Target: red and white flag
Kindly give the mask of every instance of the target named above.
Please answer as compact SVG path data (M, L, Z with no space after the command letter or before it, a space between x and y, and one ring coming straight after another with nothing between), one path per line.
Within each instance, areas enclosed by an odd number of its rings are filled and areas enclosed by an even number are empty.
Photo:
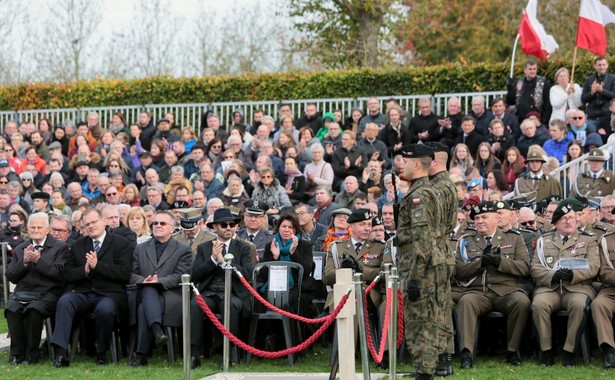
M606 55L607 41L605 26L610 23L615 23L615 15L608 7L604 5L598 0L581 0L580 12L578 25L576 46L587 50L601 56Z
M542 24L536 19L537 11L537 0L529 0L528 4L524 13L518 34L521 40L521 47L524 53L528 55L533 55L537 57L541 60L546 60L559 46L553 37L547 34Z

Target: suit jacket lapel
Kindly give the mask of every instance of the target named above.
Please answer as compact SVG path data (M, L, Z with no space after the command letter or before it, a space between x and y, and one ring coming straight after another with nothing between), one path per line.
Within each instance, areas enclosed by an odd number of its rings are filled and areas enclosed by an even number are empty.
M157 264L156 254L155 243L155 239L153 238L146 243L146 255L148 259L151 263L152 267L156 268Z
M107 232L101 247L100 248L97 254L98 259L105 255L108 250L109 250L112 243L112 234L109 232ZM88 243L92 248L92 250L94 250L93 245L93 241L90 237Z
M177 248L177 243L174 239L170 239L167 244L160 258L157 263L156 267L158 268L162 266L165 261L166 261L170 258Z

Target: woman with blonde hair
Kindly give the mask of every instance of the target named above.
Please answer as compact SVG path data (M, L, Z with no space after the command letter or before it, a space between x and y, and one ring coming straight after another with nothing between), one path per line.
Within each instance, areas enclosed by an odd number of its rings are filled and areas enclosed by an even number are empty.
M473 167L474 163L473 159L470 153L469 148L466 144L460 143L455 146L455 147L451 156L450 164L450 168L457 167L464 173L468 168Z
M140 207L132 207L128 212L126 216L126 223L130 229L132 231L136 234L137 238L137 244L140 244L149 241L152 237L150 233L150 228L147 222L147 218L144 210Z
M549 122L550 122L556 119L566 122L566 111L569 109L578 109L582 104L581 98L582 90L579 84L574 83L570 83L570 76L567 68L558 68L555 74L554 79L556 84L551 87L549 96L552 108L552 113Z
M140 205L139 191L136 185L132 183L125 185L124 191L122 195L122 201L127 204L133 207L139 207Z

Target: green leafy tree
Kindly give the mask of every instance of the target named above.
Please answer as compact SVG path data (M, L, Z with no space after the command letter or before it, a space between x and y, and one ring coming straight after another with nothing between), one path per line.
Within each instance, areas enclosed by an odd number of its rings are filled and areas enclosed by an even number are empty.
M290 16L294 18L294 25L297 31L302 34L295 42L296 49L307 52L313 68L333 68L380 67L392 58L391 52L393 27L399 16L399 0L292 0L288 3Z

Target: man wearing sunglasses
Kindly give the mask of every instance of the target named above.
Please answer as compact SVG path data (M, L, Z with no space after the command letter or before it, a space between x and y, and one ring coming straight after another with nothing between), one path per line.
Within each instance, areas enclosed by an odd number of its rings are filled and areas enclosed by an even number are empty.
M136 299L137 333L138 337L136 355L130 366L142 366L147 365L147 356L151 349L152 343L159 347L165 344L169 338L163 331L163 326L181 327L181 313L176 312L181 309L181 293L179 285L182 274L189 273L192 261L192 253L189 246L179 242L172 237L175 226L175 217L168 211L158 211L154 217L152 239L142 244L138 245L134 252L130 282L137 285ZM131 305L133 300L131 296Z
M217 238L199 245L192 270L192 280L198 284L198 288L204 300L213 312L222 314L224 319L224 257L228 252L234 255L232 265L249 281L252 276L252 264L249 244L235 238L235 230L240 218L234 216L228 208L220 208L214 212L212 221L207 223L207 227L213 230ZM236 276L233 276L231 301L230 332L237 335L239 327L239 316L248 317L251 309L249 293ZM194 297L191 302L191 320L192 368L200 367L200 354L203 347L210 347L210 342L203 344L204 326L204 316ZM236 348L232 349L231 362L237 363L237 355Z

